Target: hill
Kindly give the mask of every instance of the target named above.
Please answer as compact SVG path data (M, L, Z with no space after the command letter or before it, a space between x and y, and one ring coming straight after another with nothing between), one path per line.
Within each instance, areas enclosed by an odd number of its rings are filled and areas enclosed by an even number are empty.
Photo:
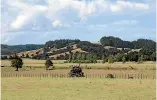
M100 60L104 59L105 60L112 56L119 58L119 62L123 60L121 59L125 57L126 60L134 61L138 61L142 55L142 58L143 56L145 60L154 60L154 55L156 54L155 49L156 42L155 42L151 40L143 39L139 39L135 41L125 41L120 39L120 38L110 36L108 37L103 37L100 39L100 43L92 43L88 41L81 41L77 39L73 40L69 39L63 39L51 41L46 42L44 45L26 45L8 46L6 50L6 48L5 45L2 45L2 50L5 55L4 50L12 51L11 50L13 51L8 54L10 54L15 51L20 53L17 53L18 56L23 57L35 59L47 59L47 58L63 60L72 60L76 59L80 61L80 60L85 59L83 60L89 59L93 59Z
M105 46L110 46L118 48L124 48L139 49L141 48L147 50L151 50L155 51L156 49L156 42L152 40L146 39L138 39L135 41L126 41L119 39L121 38L111 36L107 37L105 36L100 39L100 43Z
M11 45L1 44L1 55L9 55L15 53L21 52L25 51L34 50L44 47L45 46L41 44L41 45L36 44L32 44L20 45Z

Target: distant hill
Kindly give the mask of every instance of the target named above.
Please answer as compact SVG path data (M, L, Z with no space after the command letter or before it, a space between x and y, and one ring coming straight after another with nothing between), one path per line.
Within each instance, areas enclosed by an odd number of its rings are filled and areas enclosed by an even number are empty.
M100 41L103 46L110 46L118 48L124 48L139 49L141 48L147 50L151 50L155 51L156 49L156 42L152 40L146 39L139 39L135 41L126 41L119 39L121 38L111 36L107 37L105 36L101 38Z
M41 44L41 45L36 44L32 44L20 45L11 45L1 44L1 55L9 55L15 53L26 51L40 49L38 48L42 48L45 46Z

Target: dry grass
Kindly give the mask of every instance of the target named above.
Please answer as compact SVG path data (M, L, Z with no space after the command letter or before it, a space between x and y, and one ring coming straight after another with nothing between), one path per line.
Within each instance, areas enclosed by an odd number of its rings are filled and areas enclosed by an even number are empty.
M106 64L99 63L93 64L81 64L81 65L83 68L83 72L86 74L106 74L110 73L118 75L123 74L142 74L148 76L152 76L156 74L155 66L156 67L154 62L145 62L142 64L138 64L134 62L128 62L124 64L120 63L122 62L117 62L113 64L104 63ZM44 66L45 60L38 60L24 59L24 66L19 72L31 73L38 72L47 72L58 73L58 74L62 73L69 74L67 73L71 71L70 70L72 65L77 65L79 64L69 63L64 63L64 61L62 60L53 60L55 68L55 70L45 71L45 67ZM1 70L2 73L10 72L14 72L15 68L11 67L2 67ZM10 66L10 61L6 60L2 60L2 65ZM135 69L132 69L133 68Z
M89 79L81 78L73 78L75 79L69 78L2 78L2 100L155 100L155 94L156 90L155 85L155 80L139 80L133 79L135 80L130 80L124 79L126 80L120 79L105 79L87 78Z
M145 62L141 64L138 64L134 62L127 62L124 64L121 62L116 62L112 64L104 63L105 64L100 63L91 64L93 63L84 64L81 64L82 67L85 68L100 69L107 69L109 68L114 69L118 68L116 69L130 69L132 68L137 69L150 70L148 69L153 70L155 70L156 66L156 62ZM37 60L27 59L23 59L24 63L24 66L40 67L41 67L45 68L44 67L45 60ZM78 63L64 63L65 60L53 60L54 66L57 68L68 68L73 65L79 65ZM1 65L7 66L11 66L9 65L11 64L9 60L1 60Z

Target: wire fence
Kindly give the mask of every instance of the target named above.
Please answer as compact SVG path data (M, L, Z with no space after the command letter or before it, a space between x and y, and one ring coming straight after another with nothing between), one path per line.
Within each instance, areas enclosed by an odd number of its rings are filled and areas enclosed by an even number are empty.
M34 73L12 73L6 72L8 73L1 73L1 77L38 77L49 78L47 77L54 78L68 78L69 76L68 74L62 73L46 73L42 72ZM114 78L129 79L156 79L156 75L152 75L138 74L112 74ZM108 76L108 74L85 74L85 76L84 74L85 78L107 78Z

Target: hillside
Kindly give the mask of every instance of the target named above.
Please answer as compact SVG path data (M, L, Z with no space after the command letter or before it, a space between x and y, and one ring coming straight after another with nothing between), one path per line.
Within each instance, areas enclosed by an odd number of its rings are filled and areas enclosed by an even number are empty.
M44 45L33 44L19 45L11 45L1 44L1 55L9 55L15 53L21 52L25 51L34 50L44 47Z
M125 53L125 59L136 61L143 55L146 60L150 60L153 59L152 56L154 57L155 49L156 42L155 42L151 40L143 39L139 39L136 41L124 41L119 38L109 36L111 37L102 37L100 40L101 43L92 43L88 41L81 41L77 39L73 40L67 39L63 39L51 41L46 42L45 45L27 45L11 46L13 47L9 46L2 45L2 51L4 55L7 50L13 51L8 53L9 54L16 51L18 56L27 58L38 59L47 59L47 58L63 60L74 59L95 59L100 60L106 58L108 59L108 57L113 56L118 57L116 56L123 55L121 56L120 57L120 62Z

